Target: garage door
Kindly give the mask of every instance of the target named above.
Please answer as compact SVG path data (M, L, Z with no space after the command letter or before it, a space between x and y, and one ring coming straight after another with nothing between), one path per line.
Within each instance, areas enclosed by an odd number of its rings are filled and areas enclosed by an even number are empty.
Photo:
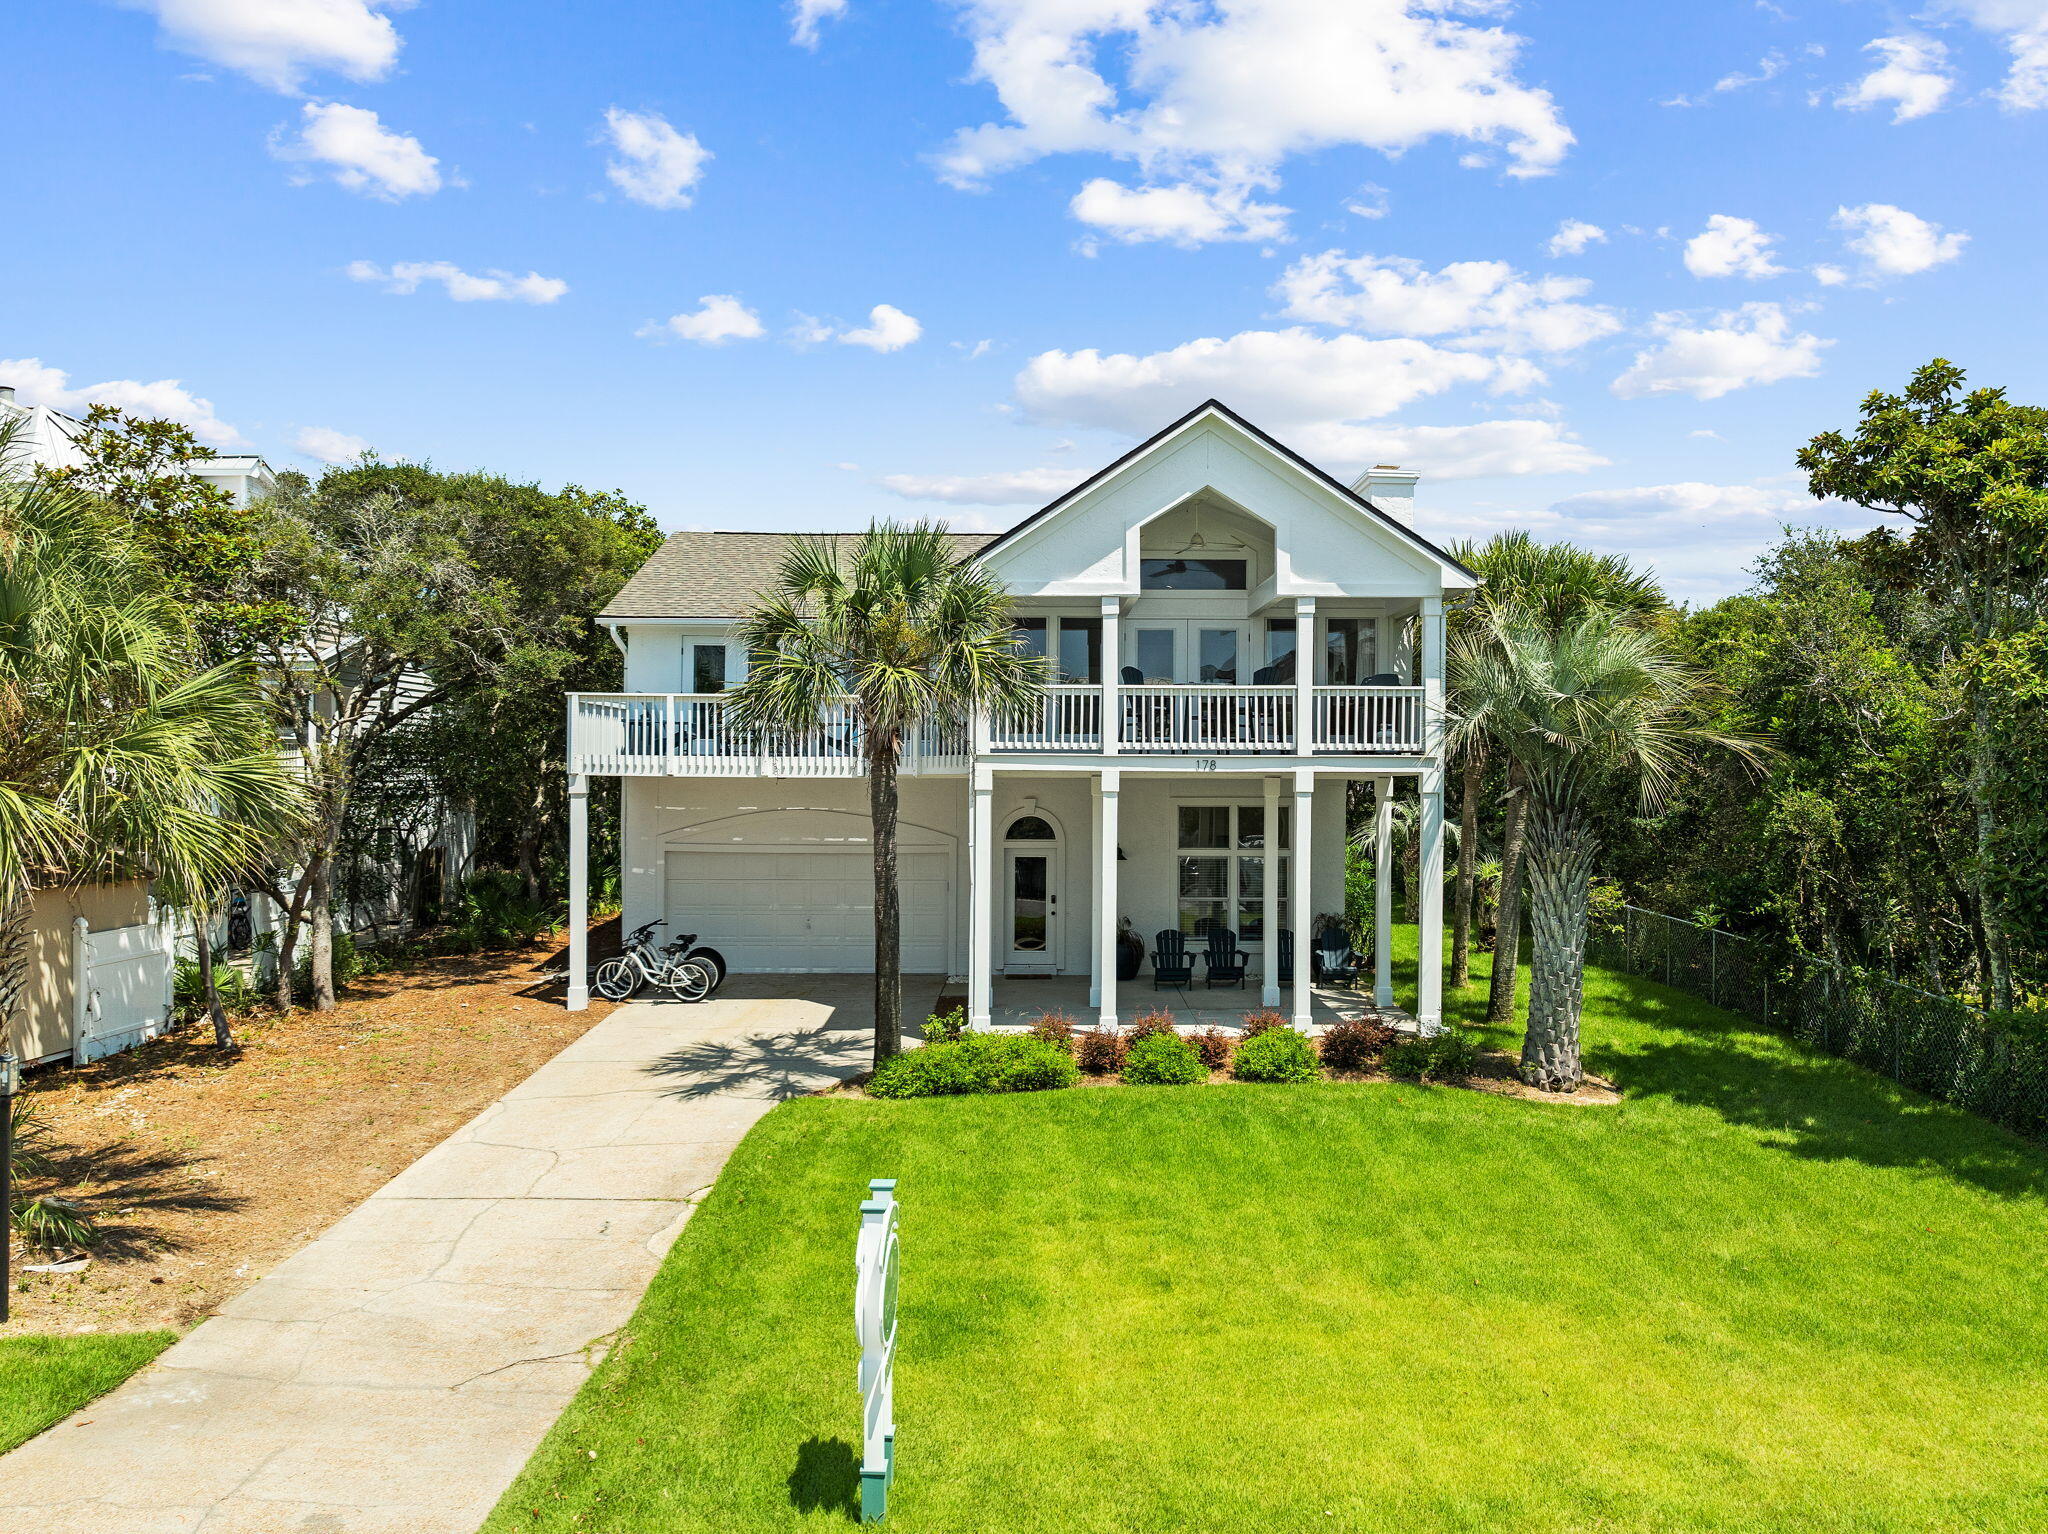
M871 854L864 848L840 850L809 847L669 851L666 862L666 909L671 931L698 931L701 941L719 949L736 972L867 972L873 969L873 899ZM943 974L949 970L951 905L949 855L937 851L904 851L898 859L905 972Z

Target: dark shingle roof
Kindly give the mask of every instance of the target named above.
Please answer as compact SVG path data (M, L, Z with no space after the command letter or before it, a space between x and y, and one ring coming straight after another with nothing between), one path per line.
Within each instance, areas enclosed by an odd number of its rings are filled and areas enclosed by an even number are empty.
M773 581L788 544L803 533L686 531L672 534L607 605L599 620L678 617L736 618L745 614L762 590ZM995 542L1000 533L948 533L964 558ZM860 534L831 534L838 546L850 551Z

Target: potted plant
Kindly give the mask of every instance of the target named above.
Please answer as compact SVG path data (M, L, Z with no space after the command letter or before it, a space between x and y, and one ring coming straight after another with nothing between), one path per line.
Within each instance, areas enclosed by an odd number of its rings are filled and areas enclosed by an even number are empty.
M1145 962L1146 946L1128 917L1119 918L1117 940L1117 979L1119 983L1136 980Z

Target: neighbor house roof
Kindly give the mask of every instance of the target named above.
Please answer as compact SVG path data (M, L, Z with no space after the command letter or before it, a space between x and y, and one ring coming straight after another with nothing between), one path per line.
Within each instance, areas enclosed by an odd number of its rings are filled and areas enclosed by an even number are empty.
M678 617L735 618L742 616L775 577L789 544L802 537L828 537L843 554L850 554L863 535L858 533L822 534L734 531L686 531L672 534L607 605L599 620ZM977 553L1001 535L985 532L947 534L963 558Z

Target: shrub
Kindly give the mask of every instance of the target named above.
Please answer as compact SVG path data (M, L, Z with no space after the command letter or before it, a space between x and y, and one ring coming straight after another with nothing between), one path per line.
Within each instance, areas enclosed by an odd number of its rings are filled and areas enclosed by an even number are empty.
M203 1014L205 1007L201 969L196 960L181 957L175 960L173 990L174 1007L181 1020L190 1020ZM255 992L251 983L241 970L225 961L214 964L214 984L224 1011L231 1015L247 1011L255 1002Z
M483 870L466 879L460 897L460 915L449 936L454 947L472 950L529 944L555 928L559 913L547 902L526 899L522 877L508 870Z
M1478 1043L1472 1036L1459 1030L1452 1029L1428 1038L1404 1037L1387 1049L1382 1063L1390 1075L1417 1081L1462 1081L1472 1074L1478 1055Z
M969 1033L956 1042L937 1042L890 1058L874 1074L866 1088L871 1096L890 1099L1045 1090L1072 1086L1079 1077L1074 1061L1060 1047L1027 1035Z
M1174 1017L1170 1011L1156 1011L1139 1015L1127 1024L1124 1033L1125 1049L1145 1038L1160 1035L1177 1035Z
M1206 1081L1208 1073L1195 1046L1175 1033L1151 1033L1132 1042L1127 1049L1121 1079L1130 1085L1179 1085Z
M966 1017L963 1009L957 1008L942 1014L932 1014L921 1027L922 1038L929 1044L958 1042L966 1031Z
M1232 1069L1236 1079L1251 1082L1304 1082L1318 1080L1320 1072L1314 1047L1306 1036L1290 1027L1281 1026L1266 1028L1241 1042L1235 1052Z
M1114 1074L1121 1068L1126 1040L1117 1031L1098 1026L1079 1035L1077 1055L1080 1070L1091 1075L1101 1076Z
M365 973L364 962L353 935L336 926L332 933L331 959L332 977L337 991L344 989ZM293 995L302 1000L311 995L312 983L310 944L311 938L309 932L302 936L300 955L293 971Z
M1029 1030L1029 1036L1057 1046L1071 1054L1078 1027L1077 1020L1064 1012L1047 1011L1034 1022Z
M1320 1057L1326 1070L1347 1072L1361 1072L1373 1069L1395 1038L1395 1030L1374 1018L1345 1019L1327 1028L1320 1040Z
M1288 1018L1281 1012L1269 1009L1258 1009L1243 1015L1240 1039L1249 1039L1270 1030L1288 1026Z
M1229 1064L1234 1041L1230 1036L1214 1026L1190 1039L1205 1067L1210 1070L1224 1070Z

